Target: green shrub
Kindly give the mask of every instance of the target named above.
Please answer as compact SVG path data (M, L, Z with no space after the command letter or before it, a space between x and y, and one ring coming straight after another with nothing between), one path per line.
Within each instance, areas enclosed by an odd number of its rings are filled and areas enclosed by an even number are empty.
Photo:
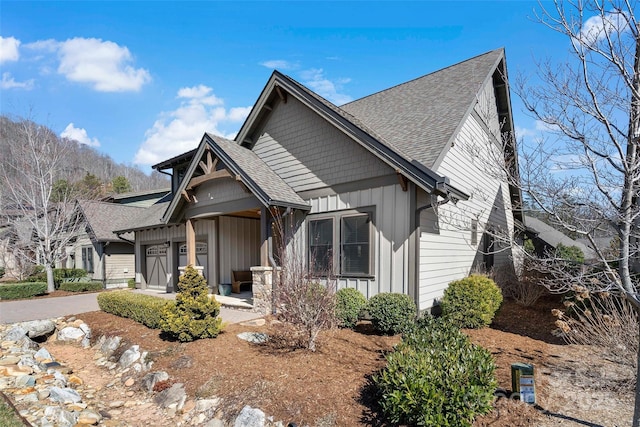
M128 288L132 289L136 289L135 288L136 283L135 278L129 278L127 282Z
M46 294L47 290L47 282L24 282L22 283L16 283L0 285L0 300L30 298L34 296Z
M40 265L35 265L37 266L34 266L30 274L26 277L25 282L47 282L47 279L45 270L44 266Z
M411 297L405 294L393 293L381 293L372 297L369 301L366 307L371 319L373 325L380 333L391 335L397 334L402 332L414 322L416 313L416 307L414 302Z
M367 300L361 292L354 288L342 288L336 294L336 317L341 327L348 328L353 328L357 323L360 313L367 303Z
M503 299L501 291L494 281L485 276L475 274L466 278L456 281L450 283L448 288L445 290L441 305L443 316L460 328L481 328L489 325L501 304Z
M579 247L575 246L566 246L561 243L559 243L556 248L556 255L557 257L570 262L581 264L583 264L585 259L583 251Z
M87 273L85 269L63 268L58 268L53 270L54 280L56 288L60 288L60 285L65 282L79 281L79 280L87 277Z
M129 318L150 328L158 329L162 320L164 306L173 305L173 301L153 296L133 293L125 290L126 291L113 291L100 293L97 297L98 305L102 311L122 317Z
M91 281L93 282L62 282L59 287L59 290L73 292L98 291L104 288L102 282Z
M385 417L393 424L433 426L471 426L476 415L486 413L490 410L494 392L497 385L494 362L489 351L475 345L455 326L443 319L424 318L410 328L394 351L387 355L387 366L378 374L372 378L379 394L379 404Z
M182 342L192 341L196 339L217 337L222 328L220 314L220 304L208 295L208 287L205 278L201 275L192 266L188 266L179 280L175 304L163 307L161 329L166 333Z

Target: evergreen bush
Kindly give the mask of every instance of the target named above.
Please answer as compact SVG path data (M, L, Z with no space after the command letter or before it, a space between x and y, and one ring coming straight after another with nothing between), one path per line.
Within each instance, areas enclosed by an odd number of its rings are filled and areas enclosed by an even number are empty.
M495 376L495 364L489 351L475 345L455 326L443 319L424 318L408 329L401 342L392 353L387 355L387 366L378 374L373 377L373 382L377 389L381 411L392 424L452 427L471 427L476 415L487 413L491 408L491 404L497 383Z
M216 337L222 329L220 314L220 304L208 295L208 287L205 279L193 266L188 266L179 280L175 305L165 306L163 310L163 319L161 325L161 329L170 336L182 342L192 341L198 339Z
M416 314L416 306L412 298L406 294L394 293L381 293L372 297L367 304L366 308L371 318L372 324L381 334L394 335L402 332L414 322Z
M496 312L500 306L503 299L501 291L494 281L487 277L482 275L475 274L457 281L451 282L445 291L441 304L442 312L443 316L460 328L481 328L487 326L491 323Z
M98 291L104 288L102 282L91 281L93 282L61 282L58 289L60 290L72 292Z
M361 311L367 305L367 300L361 292L354 288L342 288L336 294L336 317L340 326L344 328L354 328L359 318Z
M154 329L158 329L162 320L164 306L171 306L175 302L154 296L134 293L126 291L113 291L100 293L97 297L98 305L102 311L122 317L129 318L150 328Z
M4 284L0 285L0 300L21 299L45 294L47 291L47 282L29 282L27 283L20 283Z

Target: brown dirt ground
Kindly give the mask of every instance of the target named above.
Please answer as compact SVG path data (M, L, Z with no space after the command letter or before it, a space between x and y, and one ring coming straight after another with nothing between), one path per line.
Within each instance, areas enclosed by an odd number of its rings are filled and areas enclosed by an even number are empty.
M271 332L275 326L269 322L263 327L229 325L219 337L185 344L163 340L158 331L149 329L133 321L101 312L92 312L77 315L91 326L95 338L105 335L120 335L128 344L137 344L150 353L154 361L153 369L168 371L171 382L184 384L190 398L217 396L223 398L225 407L231 417L246 404L260 408L275 419L299 424L336 426L385 425L379 419L369 386L369 376L384 366L384 356L400 338L375 335L365 323L356 330L334 330L321 334L317 352L284 349L271 345L256 345L240 340L236 335L244 331ZM556 299L550 298L540 302L535 308L523 308L506 300L491 327L467 332L474 342L490 350L496 359L499 386L508 393L511 386L510 364L516 362L534 363L538 371L536 379L538 401L542 407L536 408L510 399L498 399L491 413L476 420L474 427L507 427L553 425L623 425L617 423L593 424L567 416L552 418L543 414L542 408L553 407L552 392L557 386L545 370L553 370L565 359L573 362L580 349L564 345L551 335L554 320L549 311L559 305ZM74 352L65 352L65 365L74 366Z

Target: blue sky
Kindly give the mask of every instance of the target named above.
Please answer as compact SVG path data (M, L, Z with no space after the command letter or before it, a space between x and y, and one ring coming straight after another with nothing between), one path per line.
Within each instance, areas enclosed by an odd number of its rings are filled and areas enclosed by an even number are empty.
M561 59L567 55L568 42L534 20L538 2L521 1L431 2L154 2L0 1L0 114L30 118L49 126L59 134L93 146L120 162L135 164L147 172L152 164L195 147L205 131L232 137L239 128L275 67L338 105L500 47L505 47L510 78L532 74L537 60L549 57ZM534 121L523 114L520 102L513 96L515 126L525 131L535 127Z

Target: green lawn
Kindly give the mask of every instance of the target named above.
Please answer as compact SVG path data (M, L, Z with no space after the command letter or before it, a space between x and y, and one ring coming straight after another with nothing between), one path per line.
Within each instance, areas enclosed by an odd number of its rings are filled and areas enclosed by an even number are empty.
M0 426L7 427L24 427L25 425L20 418L10 406L6 402L3 394L0 398Z

